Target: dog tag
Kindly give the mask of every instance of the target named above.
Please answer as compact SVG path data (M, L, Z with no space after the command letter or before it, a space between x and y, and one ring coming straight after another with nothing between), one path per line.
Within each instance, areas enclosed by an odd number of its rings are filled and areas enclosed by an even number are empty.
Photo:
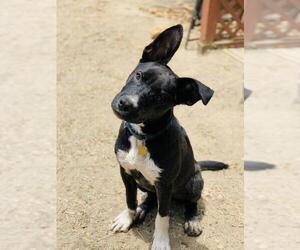
M138 154L144 157L148 154L148 150L146 146L142 144L138 146Z

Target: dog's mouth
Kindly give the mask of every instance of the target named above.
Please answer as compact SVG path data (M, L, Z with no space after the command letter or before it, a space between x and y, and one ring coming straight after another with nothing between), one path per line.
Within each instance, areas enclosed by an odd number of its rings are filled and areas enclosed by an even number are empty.
M137 123L141 123L144 122L140 120L137 114L132 114L132 112L119 111L114 109L113 108L114 113L119 119L132 123L139 124Z

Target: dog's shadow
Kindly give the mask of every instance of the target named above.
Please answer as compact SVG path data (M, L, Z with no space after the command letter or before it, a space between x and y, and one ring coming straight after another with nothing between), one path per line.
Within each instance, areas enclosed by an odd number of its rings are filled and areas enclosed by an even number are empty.
M191 237L187 236L184 232L183 226L184 222L184 211L183 204L181 204L177 201L172 201L171 210L170 227L169 231L171 246L173 250L186 249L209 250L206 246L196 241L197 237ZM132 230L134 234L148 244L149 244L149 250L151 245L153 238L155 219L157 213L157 209L154 209L148 214L144 222L133 227ZM204 202L201 199L198 203L198 210L200 223L204 214L205 208Z

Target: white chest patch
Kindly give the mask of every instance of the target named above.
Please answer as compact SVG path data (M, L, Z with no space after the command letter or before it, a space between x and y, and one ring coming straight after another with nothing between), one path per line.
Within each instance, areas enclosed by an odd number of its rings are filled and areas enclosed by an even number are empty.
M131 146L129 152L118 150L117 154L117 158L120 164L125 170L128 173L130 173L130 170L136 170L140 172L148 182L152 185L154 185L155 181L159 178L162 171L159 167L155 165L154 161L150 158L150 155L148 151L147 154L143 155L142 156L139 152L139 147L144 144L143 143L142 141L138 140L133 136L130 136L129 139Z

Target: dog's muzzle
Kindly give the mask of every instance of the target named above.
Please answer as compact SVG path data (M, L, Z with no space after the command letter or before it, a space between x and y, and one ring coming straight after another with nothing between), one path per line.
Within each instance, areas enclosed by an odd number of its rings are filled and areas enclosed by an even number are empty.
M138 111L137 108L138 100L135 96L125 95L117 95L114 99L111 106L114 112L117 116L119 118L126 121L133 121L137 116Z

